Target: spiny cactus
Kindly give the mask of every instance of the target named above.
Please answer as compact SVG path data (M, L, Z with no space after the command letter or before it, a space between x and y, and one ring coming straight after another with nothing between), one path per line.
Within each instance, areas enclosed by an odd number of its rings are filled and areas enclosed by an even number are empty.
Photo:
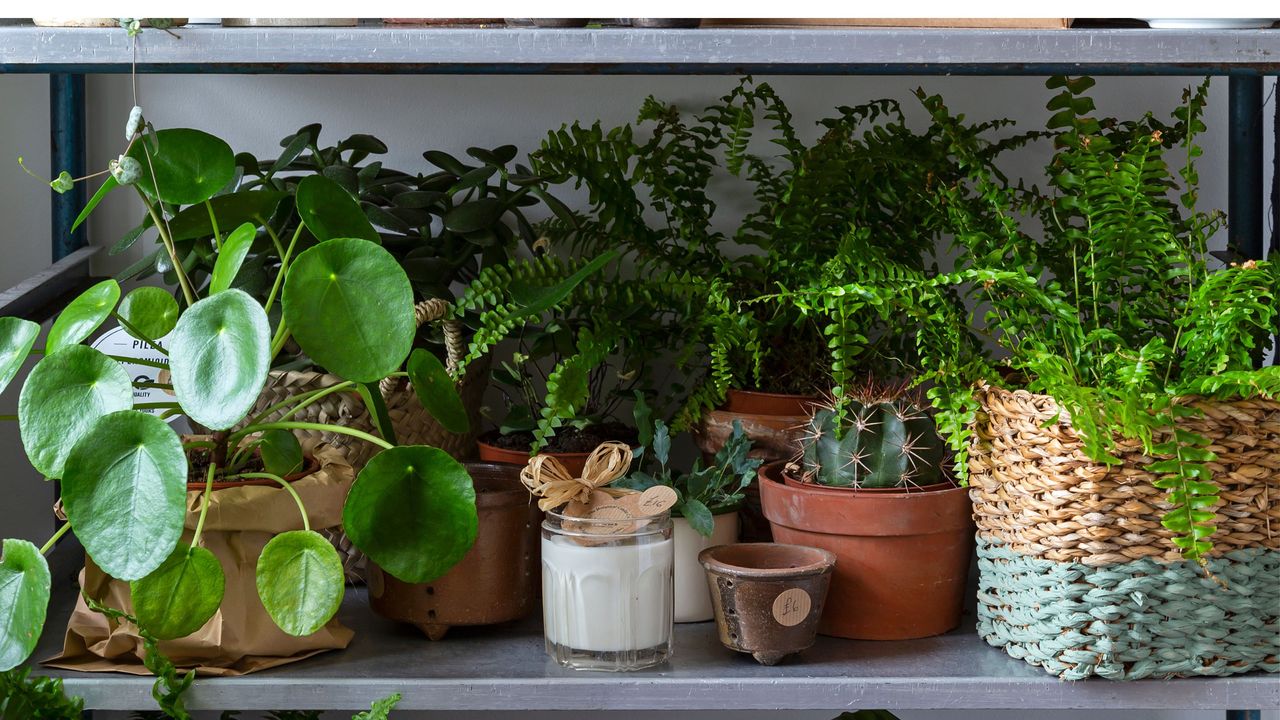
M906 488L927 486L944 482L941 469L945 445L938 435L933 419L907 396L846 400L843 424L834 408L820 409L811 417L801 449L801 465L805 481L833 487L876 488Z

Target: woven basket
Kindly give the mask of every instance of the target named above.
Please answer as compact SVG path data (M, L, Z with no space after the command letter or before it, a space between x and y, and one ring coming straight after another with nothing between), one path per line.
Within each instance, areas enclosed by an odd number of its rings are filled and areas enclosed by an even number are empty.
M989 643L1067 680L1095 675L1113 679L1237 674L1257 670L1280 672L1280 450L1280 403L1265 400L1213 401L1187 399L1203 416L1179 420L1180 426L1209 438L1218 460L1209 464L1220 490L1214 544L1206 569L1182 559L1160 519L1169 505L1146 467L1152 460L1134 442L1119 446L1120 465L1109 466L1090 461L1068 419L1049 396L983 387L970 462L970 494L975 506L979 561L978 632Z
M386 378L380 387L399 445L431 445L442 449L459 460L472 460L476 451L476 439L481 422L479 413L488 378L490 361L488 357L470 365L458 388L470 420L470 432L458 434L448 432L422 407L409 383L401 378ZM342 392L329 395L293 416L296 421L335 424L377 434L368 411L358 394ZM310 371L271 372L266 385L256 402L253 413L258 413L290 396L342 382L338 376ZM358 472L380 448L346 434L297 430L303 445L327 443L343 451L349 463ZM323 530L342 556L349 581L358 582L362 580L365 558L340 529ZM451 372L456 370L465 350L461 324L455 320L442 321L446 352L446 367ZM419 327L426 323L441 321L448 309L448 303L439 299L430 299L415 305L415 317ZM272 419L284 413L281 409Z

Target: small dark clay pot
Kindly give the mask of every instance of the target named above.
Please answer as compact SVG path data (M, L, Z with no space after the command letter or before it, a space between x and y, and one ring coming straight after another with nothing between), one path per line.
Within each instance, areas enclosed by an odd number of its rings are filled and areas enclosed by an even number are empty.
M540 528L542 514L519 479L520 466L469 462L466 467L474 482L479 523L476 542L461 561L440 578L430 583L415 584L399 581L370 562L368 582L370 602L375 612L385 617L417 626L432 640L441 639L452 626L485 625L521 619L533 609L538 598L537 582L540 565Z
M708 548L700 553L699 560L706 571L721 642L730 649L750 654L763 665L774 665L787 656L808 648L814 643L836 560L831 552L811 547L766 543L744 543Z
M528 463L530 456L528 449L513 450L492 445L480 439L477 443L479 459L483 462L488 463L517 465L517 480L519 469ZM554 456L563 464L568 472L576 477L581 475L585 467L586 461L591 454L588 452L553 452L548 454Z

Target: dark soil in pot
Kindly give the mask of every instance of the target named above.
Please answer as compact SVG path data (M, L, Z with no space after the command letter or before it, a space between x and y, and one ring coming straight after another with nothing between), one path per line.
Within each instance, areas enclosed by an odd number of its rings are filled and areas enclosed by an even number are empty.
M580 474L590 453L603 442L614 440L634 445L639 438L635 429L616 422L609 422L580 429L569 427L560 428L541 453L555 455L571 474ZM529 448L533 442L533 433L525 432L502 435L493 430L477 441L480 461L522 465L527 464L529 457Z
M205 488L211 459L211 452L203 447L188 451L188 490L198 490ZM279 486L274 480L256 478L224 480L225 469L221 469L216 473L212 489L217 490L248 485L265 486ZM314 457L307 455L304 459L304 464L302 470L282 477L287 482L292 483L313 473L320 468L320 464ZM259 473L266 471L259 454L255 452L234 474L243 473Z
M763 509L777 541L818 547L836 554L837 560L828 602L818 631L826 635L865 640L896 640L926 637L947 632L959 625L974 539L972 511L966 488L948 484L918 491L869 492L784 480L783 463L773 463L760 468L760 484Z
M452 626L495 624L519 619L527 615L536 605L539 596L538 587L541 512L519 480L520 466L469 462L466 467L475 484L479 526L476 542L459 563L443 576L430 583L413 584L399 581L371 563L368 570L369 597L373 609L382 616L417 626L432 640L441 639Z
M836 558L832 553L818 548L767 543L744 543L707 548L700 553L699 560L705 569L711 592L720 641L729 649L750 654L761 664L773 665L787 656L808 648L813 644L824 608Z

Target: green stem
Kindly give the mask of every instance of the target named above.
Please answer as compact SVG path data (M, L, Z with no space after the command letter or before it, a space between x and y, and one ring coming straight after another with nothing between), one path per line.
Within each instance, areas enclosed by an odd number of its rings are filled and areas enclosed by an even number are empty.
M222 239L220 235L219 228L216 217L211 204L208 200L204 200L204 206L206 207L211 223L215 245L218 250L221 250L222 246Z
M255 217L263 227L271 239L279 257L283 258L286 253L285 249L278 235L270 225L268 221Z
M151 389L172 390L173 388L172 384L149 382L134 382L133 387L141 389Z
M274 429L297 430L312 430L322 432L332 432L352 436L374 444L384 449L391 449L395 447L383 439L365 432L341 426L318 423L288 421L284 422L274 422L248 426L235 433L231 436L230 441L234 441L254 432Z
M294 249L304 227L300 221L299 225L292 237L288 247L281 257L281 265L264 305L264 310L269 314L275 298L280 289L289 267L289 263Z
M168 370L169 365L166 363L138 358L114 355L107 355L113 359L125 363L134 364Z
M324 397L331 394L344 391L354 387L355 383L351 381L345 381L329 387L321 389L276 419L276 421L287 421L302 410L318 401Z
M181 441L184 448L204 448L212 450L217 446L215 442L207 440L202 440L189 439Z
M216 470L216 465L210 462L204 491L202 498L201 510L197 522L190 545L193 548L197 546L201 536L208 508L210 495L212 491L212 487Z
M298 507L302 518L305 531L310 531L309 521L305 507L300 497L287 481L276 475L269 473L262 473L253 472L249 473L242 473L232 477L251 479L269 479L276 482L291 495Z
M135 326L122 317L119 313L113 311L112 316L131 334L145 342L163 355L168 356L169 352L156 341L141 331Z
M16 415L11 415L5 414L7 415L0 415L0 421L16 421L20 418Z
M136 190L141 198L165 248L168 253L172 263L185 299L189 307L196 302L196 296L180 260L177 256L175 246L167 229L167 225L152 205L141 188L135 185ZM151 164L149 151L146 155L149 165Z
M53 548L57 541L71 529L70 523L64 523L55 533L40 549L40 554L45 555Z
M178 402L157 402L155 403L140 403L133 406L133 410L154 410L182 409Z
M275 358L279 353L292 334L282 317L270 347L270 357Z

